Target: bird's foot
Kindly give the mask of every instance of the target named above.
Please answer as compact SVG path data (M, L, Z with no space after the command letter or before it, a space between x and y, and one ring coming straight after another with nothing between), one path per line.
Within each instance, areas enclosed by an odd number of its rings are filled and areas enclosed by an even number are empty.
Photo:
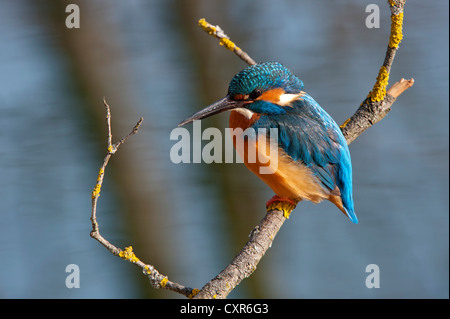
M288 219L291 213L295 208L297 204L298 203L289 198L284 198L280 197L277 195L275 195L266 203L267 211L278 210L283 212L283 216L287 219Z

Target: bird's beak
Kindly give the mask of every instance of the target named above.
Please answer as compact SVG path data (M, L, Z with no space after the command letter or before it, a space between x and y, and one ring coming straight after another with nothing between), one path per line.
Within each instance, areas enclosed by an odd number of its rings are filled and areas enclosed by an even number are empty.
M219 113L229 110L237 108L242 107L245 101L237 101L230 99L228 95L226 97L210 105L181 122L178 126L182 126L195 120L200 120Z

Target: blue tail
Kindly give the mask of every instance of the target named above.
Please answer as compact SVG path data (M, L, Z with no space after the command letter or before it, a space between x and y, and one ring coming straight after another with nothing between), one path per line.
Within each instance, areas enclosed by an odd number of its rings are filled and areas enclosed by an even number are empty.
M358 224L358 219L354 211L352 210L354 209L350 210L344 207L346 211L346 213L349 218L354 224Z
M337 181L337 185L341 193L341 197L343 206L347 215L352 222L356 224L358 223L358 219L354 211L354 207L352 189L352 169L350 155L348 149L345 144L345 150L341 159L340 166L339 175Z

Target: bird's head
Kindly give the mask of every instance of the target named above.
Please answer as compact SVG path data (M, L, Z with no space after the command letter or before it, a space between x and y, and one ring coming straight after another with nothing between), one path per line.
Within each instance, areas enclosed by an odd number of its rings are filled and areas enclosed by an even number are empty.
M214 103L181 122L179 126L223 112L228 110L239 109L253 113L274 115L287 113L285 107L296 97L300 94L303 88L303 83L285 67L277 62L267 62L265 63L257 64L244 69L234 76L230 83L226 97Z

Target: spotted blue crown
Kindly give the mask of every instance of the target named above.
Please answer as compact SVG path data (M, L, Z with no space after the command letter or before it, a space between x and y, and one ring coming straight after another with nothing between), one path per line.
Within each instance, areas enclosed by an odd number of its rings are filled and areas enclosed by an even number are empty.
M255 65L254 65L244 69L234 76L229 85L228 93L230 97L239 94L249 94L256 89L259 89L265 91L275 88L283 88L286 93L297 93L304 89L303 82L300 80L281 64L277 62L267 62Z

